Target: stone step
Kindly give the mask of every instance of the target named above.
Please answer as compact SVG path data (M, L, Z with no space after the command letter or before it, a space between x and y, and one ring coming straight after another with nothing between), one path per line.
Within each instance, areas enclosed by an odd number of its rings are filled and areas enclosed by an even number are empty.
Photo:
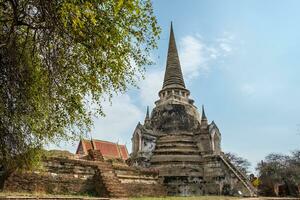
M158 144L157 143L156 148L180 148L184 149L185 148L190 148L197 149L199 148L195 145L197 144L192 143L188 143L184 142L182 143L164 143Z
M198 155L200 154L199 150L198 150L194 148L188 148L184 149L178 148L159 148L154 151L154 154L158 155L163 154L169 154L167 155L174 154L181 154L194 155Z
M112 189L107 191L109 191L109 193L116 195L114 196L119 195L126 195L126 191L119 189Z
M185 138L171 138L167 139L161 139L157 140L157 144L170 143L181 143L179 144L184 143L190 143L195 144L195 140L192 138L189 139Z
M190 132L182 131L178 130L177 132L176 130L176 134L172 133L172 132L167 134L161 135L161 137L159 138L166 137L174 137L183 136L181 137L188 136L194 136L194 133Z
M119 180L111 163L103 162L99 162L98 165L98 169L102 178L105 187L109 193L109 196L114 197L127 197L128 195L124 188L122 186L120 181Z
M111 163L105 162L106 161L102 162L97 162L97 165L100 166L111 166Z
M158 179L151 176L149 177L145 176L131 175L117 175L118 178L127 179L136 179L141 180L139 179L146 180L156 180Z
M118 170L115 171L115 172L117 176L122 175L136 176L140 176L140 173L133 171Z
M108 187L107 186L108 191L112 193L124 193L125 195L126 191L122 188L117 188L117 185L112 185Z
M114 180L115 179L115 175L111 174L112 175L108 174L104 174L106 175L102 175L103 179L108 180Z
M166 161L164 162L157 162L151 163L151 166L155 168L163 167L168 166L170 168L180 166L184 164L188 165L192 165L196 166L199 165L199 161Z
M176 170L178 171L170 170L172 171L162 171L160 172L160 176L172 176L185 177L189 176L187 177L203 177L203 172L194 172L184 171L180 169Z
M188 161L195 162L200 162L202 160L201 156L197 155L158 155L154 154L151 159L150 161L151 163L168 162L174 162L172 161L179 162L186 162L184 161L190 162Z
M118 185L121 183L118 181L114 181L114 179L104 179L105 183L105 185L109 185L107 186L112 185Z
M100 168L102 167L98 168L102 170L100 171L107 172L112 171L112 169L110 168Z
M101 171L101 174L105 176L106 175L113 175L114 173L115 172L111 170L109 171Z
M176 146L181 147L186 147L197 148L197 145L196 144L192 142L187 142L183 141L181 142L169 142L157 143L156 147L178 147Z
M114 185L120 185L120 182L115 180L116 179L113 179L104 183L109 186Z
M114 185L108 186L106 184L107 189L110 194L110 196L127 196L127 192L122 188L119 186L118 188L118 185Z

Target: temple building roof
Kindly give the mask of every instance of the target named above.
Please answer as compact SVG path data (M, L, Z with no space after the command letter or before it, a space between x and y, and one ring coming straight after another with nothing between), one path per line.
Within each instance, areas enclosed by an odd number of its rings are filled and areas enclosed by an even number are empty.
M88 155L88 150L92 149L96 150L100 150L101 153L103 157L108 158L112 158L117 159L119 158L125 160L129 158L129 155L126 146L124 145L119 144L111 142L99 140L93 140L95 139L91 140L81 140L77 148L76 154L81 155Z

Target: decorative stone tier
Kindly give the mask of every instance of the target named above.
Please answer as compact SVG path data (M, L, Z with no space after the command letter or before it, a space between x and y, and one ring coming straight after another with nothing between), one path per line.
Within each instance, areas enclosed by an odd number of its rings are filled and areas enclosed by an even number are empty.
M152 166L159 169L159 174L167 188L168 194L171 195L199 195L203 194L202 190L199 187L199 182L201 182L203 175L203 168L199 164L203 160L197 147L196 143L194 142L193 135L187 132L179 134L170 134L162 136L158 138L155 150L153 151L153 155L150 161Z
M193 136L192 134L187 134L181 135L175 134L177 135L167 135L160 137L157 141L156 149L154 150L153 155L150 161L153 167L164 168L168 163L171 164L175 163L185 165L186 162L191 163L197 163L201 162L202 158L201 159L200 153L194 141Z

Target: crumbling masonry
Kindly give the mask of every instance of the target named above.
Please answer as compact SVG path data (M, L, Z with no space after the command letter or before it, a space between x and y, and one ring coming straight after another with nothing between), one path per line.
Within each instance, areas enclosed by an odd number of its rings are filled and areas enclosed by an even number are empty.
M193 100L189 98L190 92L185 86L174 36L172 25L171 26L169 44L165 75L162 89L159 92L159 100L155 101L155 106L150 115L148 107L144 124L138 123L132 138L132 152L130 160L131 165L135 165L147 168L149 167L158 169L161 182L166 186L169 195L195 195L212 194L217 195L222 194L250 196L255 196L255 190L244 174L237 169L225 156L221 150L221 135L217 126L213 121L209 124L203 108L201 118L199 115Z

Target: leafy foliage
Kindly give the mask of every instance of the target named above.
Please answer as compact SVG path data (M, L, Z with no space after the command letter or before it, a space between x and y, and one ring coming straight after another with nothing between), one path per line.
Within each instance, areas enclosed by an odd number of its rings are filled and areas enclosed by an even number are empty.
M246 159L238 156L239 155L233 154L235 153L227 152L229 153L225 153L225 155L238 169L246 175L249 173L249 167L251 166L250 162Z
M23 166L30 166L35 159L38 152L44 144L72 138L88 131L92 123L91 118L93 114L104 115L100 105L105 95L111 98L114 93L125 91L128 85L135 85L135 80L141 77L144 70L144 66L151 63L148 58L151 49L156 48L156 44L160 31L155 18L150 0L57 0L0 0L0 7L0 139L0 164L7 170ZM96 109L92 110L90 105L97 105Z
M273 188L275 184L286 184L288 192L292 195L298 192L294 191L298 184L300 186L300 151L296 150L291 153L291 155L287 155L279 154L272 153L265 157L264 161L263 161L257 165L257 169L259 173L259 177L262 183L261 192L263 194L267 194L272 193Z
M42 150L42 156L45 158L49 158L53 157L58 158L73 158L75 155L70 152L66 150Z
M260 176L264 176L267 177L273 181L278 183L286 181L294 183L300 183L300 151L298 150L293 152L292 153L289 157L289 155L285 155L272 153L265 157L265 160L258 164L257 169L259 172Z

